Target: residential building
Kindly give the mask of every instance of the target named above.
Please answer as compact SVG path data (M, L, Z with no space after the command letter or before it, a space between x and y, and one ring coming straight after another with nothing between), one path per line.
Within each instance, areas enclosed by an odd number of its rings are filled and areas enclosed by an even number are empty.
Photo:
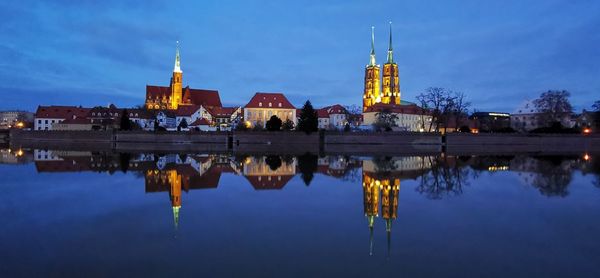
M510 128L511 125L510 114L506 113L496 112L474 112L469 118L472 125L471 128L473 133L482 132L491 132L504 130Z
M156 122L157 120L159 126L164 128L168 130L176 130L177 127L176 122L176 117L174 111L165 110L163 111L159 111L156 115Z
M348 114L347 109L337 103L336 105L328 106L317 110L318 115L319 119L319 128L321 129L338 130L343 129L348 122L347 116Z
M72 106L38 106L35 114L34 121L34 130L52 130L55 123L59 123L67 119L86 118L90 110L89 108L85 108Z
M14 110L15 111L0 111L0 129L4 129L9 128L16 126L18 122L21 122L21 125L24 126L28 123L33 122L34 114L30 112Z
M232 127L235 126L242 116L242 107L214 107L209 110L215 124L220 130L231 130Z
M363 114L363 124L370 126L376 122L379 113L386 112L396 115L396 125L398 130L406 131L419 132L428 131L432 118L429 112L413 103L405 101L402 101L400 105L378 103L367 108L367 109Z
M261 125L264 127L267 121L274 115L281 119L283 121L290 120L294 122L294 126L297 126L296 109L287 99L282 93L256 93L244 108L244 119L249 126Z

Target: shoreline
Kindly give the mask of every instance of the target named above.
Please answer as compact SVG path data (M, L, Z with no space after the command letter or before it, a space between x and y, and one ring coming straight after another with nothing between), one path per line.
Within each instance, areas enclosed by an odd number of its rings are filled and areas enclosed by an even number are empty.
M133 152L197 152L220 153L273 154L302 154L307 153L349 155L432 155L437 154L466 155L513 154L519 153L568 154L600 153L600 135L562 134L466 134L454 133L443 136L437 133L408 133L402 132L362 133L320 132L309 134L297 132L168 132L163 133L122 131L29 131L15 130L10 132L9 146L14 149L25 148L100 151Z

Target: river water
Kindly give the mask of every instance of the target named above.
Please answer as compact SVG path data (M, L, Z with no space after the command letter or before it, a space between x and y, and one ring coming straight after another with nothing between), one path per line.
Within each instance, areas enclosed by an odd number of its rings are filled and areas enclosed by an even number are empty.
M600 155L583 153L576 155L414 156L371 157L351 156L202 154L127 153L5 149L1 151L0 177L0 277L201 277L600 277Z

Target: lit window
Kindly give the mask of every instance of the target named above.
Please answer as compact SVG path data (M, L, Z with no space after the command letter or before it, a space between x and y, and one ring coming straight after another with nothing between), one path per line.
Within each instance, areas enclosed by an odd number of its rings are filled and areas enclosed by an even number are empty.
M259 102L259 107L262 107L262 102Z
M268 105L270 107L272 107L272 103L270 101Z

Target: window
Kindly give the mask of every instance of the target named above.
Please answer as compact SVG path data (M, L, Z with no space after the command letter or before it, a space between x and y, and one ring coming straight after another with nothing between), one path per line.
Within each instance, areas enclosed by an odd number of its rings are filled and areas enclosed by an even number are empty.
M262 107L262 102L259 102L259 107Z
M272 107L272 103L270 101L268 105L270 107Z
M282 107L282 104L280 103L279 102L278 107Z
M38 120L38 124L41 124L43 122L40 120Z
M48 124L48 120L45 120L45 124Z

